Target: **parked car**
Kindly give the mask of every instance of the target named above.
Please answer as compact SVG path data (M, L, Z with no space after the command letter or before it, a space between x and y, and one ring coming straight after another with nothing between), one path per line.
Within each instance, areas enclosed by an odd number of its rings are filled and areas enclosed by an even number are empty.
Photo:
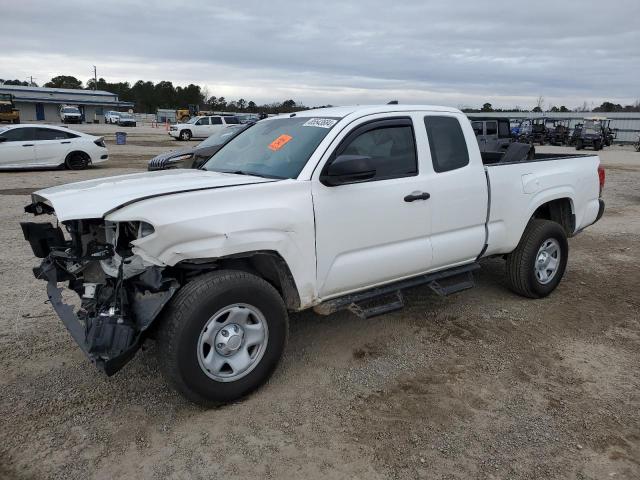
M178 123L170 126L169 135L179 140L189 140L192 138L204 138L208 137L218 130L225 128L228 125L236 125L241 123L236 116L226 116L216 115L214 116L197 116L190 119L185 123Z
M118 116L117 124L120 126L128 126L135 127L137 124L135 118L132 114L124 112L120 112Z
M107 111L104 116L105 122L107 124L117 124L119 120L121 113L122 112L112 111Z
M480 258L505 258L506 284L522 297L539 298L551 294L561 281L568 261L568 240L603 216L604 172L596 155L541 154L531 160L503 161L515 143L501 157L482 158L470 121L458 110L449 107L385 105L318 109L262 120L230 141L200 169L151 172L91 180L36 191L25 211L56 216L53 223L22 222L23 234L42 264L33 273L46 281L50 303L86 355L109 375L121 369L153 331L161 370L168 382L188 399L207 406L232 401L256 389L268 379L282 356L287 336L288 313L311 308L325 315L345 308L364 318L402 308L404 289L424 284L443 296L472 287ZM64 303L58 283L67 280L82 304L78 315Z
M159 155L150 160L148 166L149 171L161 170L179 168L199 168L208 160L224 145L233 138L253 124L242 124L238 125L231 125L219 130L199 144L192 148L188 148L170 151Z
M90 165L105 162L108 158L108 153L103 138L71 130L67 128L48 125L30 124L0 127L0 169L12 169L44 167L64 167L72 169L83 169Z
M82 114L80 110L77 106L69 105L61 105L59 112L60 119L63 124L72 123L82 123Z
M487 152L502 151L506 150L513 139L511 135L510 120L507 118L483 117L470 117L471 124L480 148L480 152Z

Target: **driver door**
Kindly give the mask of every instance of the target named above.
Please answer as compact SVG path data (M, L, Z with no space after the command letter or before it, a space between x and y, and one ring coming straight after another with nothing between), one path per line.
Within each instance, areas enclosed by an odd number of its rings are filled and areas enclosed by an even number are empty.
M210 117L202 117L198 119L194 126L194 130L193 135L194 137L203 138L209 136L210 122Z
M318 293L321 298L331 297L425 272L433 262L430 236L431 210L428 198L411 200L411 194L428 192L430 175L419 171L416 133L411 118L407 116L375 120L367 120L339 136L334 143L333 151L328 152L314 175L312 186L316 228L317 274ZM376 170L375 176L365 182L328 186L321 182L321 173L340 155L368 156L373 160Z

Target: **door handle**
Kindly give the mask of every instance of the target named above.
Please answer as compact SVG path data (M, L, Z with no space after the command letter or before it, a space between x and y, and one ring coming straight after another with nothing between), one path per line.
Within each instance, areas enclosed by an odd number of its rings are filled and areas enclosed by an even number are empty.
M61 144L69 144L72 142L68 141L62 141Z
M430 198L430 194L426 192L412 192L412 193L404 197L404 201L407 202L412 202L418 200L426 200Z
M34 144L24 144L21 146L26 147L34 146Z

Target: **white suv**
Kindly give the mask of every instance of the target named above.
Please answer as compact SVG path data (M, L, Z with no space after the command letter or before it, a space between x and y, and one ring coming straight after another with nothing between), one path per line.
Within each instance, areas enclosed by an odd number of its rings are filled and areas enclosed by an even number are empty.
M105 120L105 123L110 124L118 124L120 116L120 112L114 111L107 111L104 116Z
M192 138L204 138L208 137L217 131L229 125L236 125L241 123L237 117L233 116L195 116L185 123L179 123L170 126L169 135L179 140L189 140Z

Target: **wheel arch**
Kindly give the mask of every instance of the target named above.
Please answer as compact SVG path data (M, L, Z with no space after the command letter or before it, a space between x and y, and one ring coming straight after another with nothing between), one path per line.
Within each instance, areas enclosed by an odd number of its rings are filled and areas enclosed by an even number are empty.
M569 196L557 198L552 200L548 200L536 207L530 218L530 219L544 219L556 222L562 226L568 237L572 236L576 229L576 218L573 200Z
M277 251L267 250L256 250L215 258L193 259L184 260L176 264L174 268L191 272L202 273L209 271L224 269L244 271L256 275L271 284L281 295L288 310L295 311L302 309L300 295L290 268L285 260Z

